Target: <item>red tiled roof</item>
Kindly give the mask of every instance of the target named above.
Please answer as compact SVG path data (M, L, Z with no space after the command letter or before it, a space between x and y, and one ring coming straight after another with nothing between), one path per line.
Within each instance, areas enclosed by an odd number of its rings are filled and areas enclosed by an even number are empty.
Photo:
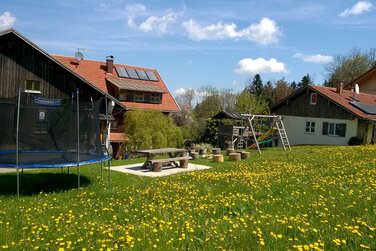
M162 94L162 103L160 104L141 103L133 102L121 102L129 109L134 109L134 108L155 110L168 111L180 111L179 107L175 101L158 73L155 69L150 69L119 64L114 64L113 70L113 74L106 74L106 62L97 61L91 60L86 59L78 63L74 57L70 57L57 55L51 55L90 82L107 93L109 93L107 86L108 84L106 79L123 79L118 76L114 66L120 67L152 71L155 73L159 80L160 81L131 80L134 81L146 82L152 84L162 90L166 91L166 93Z
M336 93L336 88L331 88L322 86L312 85L307 86L316 91L320 94L328 98L332 101L355 115L360 118L367 119L376 119L376 115L368 114L357 108L349 103L355 101L351 98L353 93L347 90L343 90L342 96ZM361 93L353 95L360 101L357 102L364 104L376 105L376 95L366 94Z
M112 133L111 131L110 136L110 142L122 142L129 141L129 137L127 136L123 133Z

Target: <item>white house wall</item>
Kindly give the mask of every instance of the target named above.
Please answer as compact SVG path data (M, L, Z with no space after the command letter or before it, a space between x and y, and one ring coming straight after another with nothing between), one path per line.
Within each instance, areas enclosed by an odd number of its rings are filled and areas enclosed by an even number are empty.
M311 144L334 145L348 145L349 139L352 137L357 135L357 127L358 123L357 119L351 120L330 119L324 118L298 117L299 116L284 116L283 122L291 145ZM334 123L340 124L341 123L346 123L346 132L345 137L324 135L322 133L323 122ZM306 122L315 122L315 133L306 133ZM279 140L279 146L280 144L280 138Z

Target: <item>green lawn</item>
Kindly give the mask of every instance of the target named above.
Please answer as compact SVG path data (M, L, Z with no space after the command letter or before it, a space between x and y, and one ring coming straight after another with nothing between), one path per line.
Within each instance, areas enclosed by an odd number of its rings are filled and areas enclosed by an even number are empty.
M251 152L251 159L235 162L214 163L206 159L192 162L214 166L209 170L187 173L159 178L140 177L116 172L111 172L112 184L108 186L107 171L104 172L104 179L100 180L100 170L98 165L82 167L81 171L83 187L77 192L76 168L71 168L71 174L61 173L60 168L25 172L21 178L22 194L19 201L15 195L16 183L16 174L0 174L0 247L16 250L45 249L118 249L133 248L138 250L203 249L247 250L251 249L272 250L299 249L304 250L323 249L327 250L338 249L347 250L376 249L376 146L346 147L293 147L291 152L285 152L280 148L264 149L260 157L255 150ZM133 163L140 160L114 161L113 165Z

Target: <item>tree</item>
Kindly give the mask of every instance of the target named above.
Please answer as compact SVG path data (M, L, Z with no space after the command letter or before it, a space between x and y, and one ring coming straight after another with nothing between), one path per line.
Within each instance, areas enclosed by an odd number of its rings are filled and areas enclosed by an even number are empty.
M298 87L295 81L294 81L290 83L290 87L294 90L296 90Z
M364 51L358 48L353 48L348 54L344 55L335 55L332 61L326 65L327 77L327 81L323 84L326 86L335 87L338 82L342 81L346 85L350 83L355 79L375 65L375 61L376 49L372 49Z
M263 88L263 84L261 78L259 74L256 74L253 79L251 83L249 84L248 89L250 93L250 94L254 94L258 96L260 96L262 92Z
M243 113L260 114L270 114L269 110L267 102L266 102L260 97L254 96L256 95L251 95L248 90L245 90L242 92L237 96L234 111Z
M192 102L196 95L196 93L195 89L191 88L187 88L184 93L176 97L176 100L181 108L183 109L188 108L192 108Z
M231 89L226 88L220 90L219 93L221 105L222 109L228 111L232 111L235 105L236 101L236 93Z
M124 120L124 133L131 139L125 144L128 150L135 149L161 148L170 147L180 147L182 144L182 134L180 128L174 125L171 116L162 115L164 114L159 111L153 111L133 110L125 113Z
M221 101L220 95L218 90L214 87L210 86L206 86L202 88L201 87L200 92L203 96L203 98L201 102L197 104L195 108L195 112L198 118L205 119L207 119L214 115L221 110L222 110Z
M286 97L292 93L293 91L294 90L290 87L292 86L288 86L287 83L284 78L281 79L276 82L275 90L274 88L275 94L275 98L274 103L277 102L282 99ZM308 77L309 79L309 75L307 75Z
M303 76L302 80L298 83L298 88L302 88L308 86L306 85L312 84L312 81L309 74L308 74L304 76Z
M270 107L275 101L275 91L273 85L271 81L267 81L267 82L263 89L262 95L263 99L269 104Z

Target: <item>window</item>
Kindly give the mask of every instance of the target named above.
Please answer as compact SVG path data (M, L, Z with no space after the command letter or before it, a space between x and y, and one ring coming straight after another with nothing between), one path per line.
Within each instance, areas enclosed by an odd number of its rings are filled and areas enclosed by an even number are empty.
M117 129L118 127L118 122L115 120L114 120L110 122L110 128L113 129Z
M306 122L306 128L305 132L308 133L314 134L315 132L315 122Z
M41 82L36 80L26 80L25 83L25 92L32 93L41 93Z
M122 91L120 93L119 91L118 98L121 102L122 101L126 101L126 93Z
M310 102L311 105L316 105L317 103L317 94L315 93L311 93L311 97Z
M153 103L160 103L161 99L161 94L151 94L150 97L150 102Z
M334 123L324 122L323 125L323 130L322 134L325 135L332 136L336 136L345 137L346 133L346 124L342 123Z
M48 132L48 123L49 122L41 120L43 121L38 121L35 123L34 132L34 133L43 134L49 133Z
M144 93L136 92L134 95L134 101L143 102L144 100Z

